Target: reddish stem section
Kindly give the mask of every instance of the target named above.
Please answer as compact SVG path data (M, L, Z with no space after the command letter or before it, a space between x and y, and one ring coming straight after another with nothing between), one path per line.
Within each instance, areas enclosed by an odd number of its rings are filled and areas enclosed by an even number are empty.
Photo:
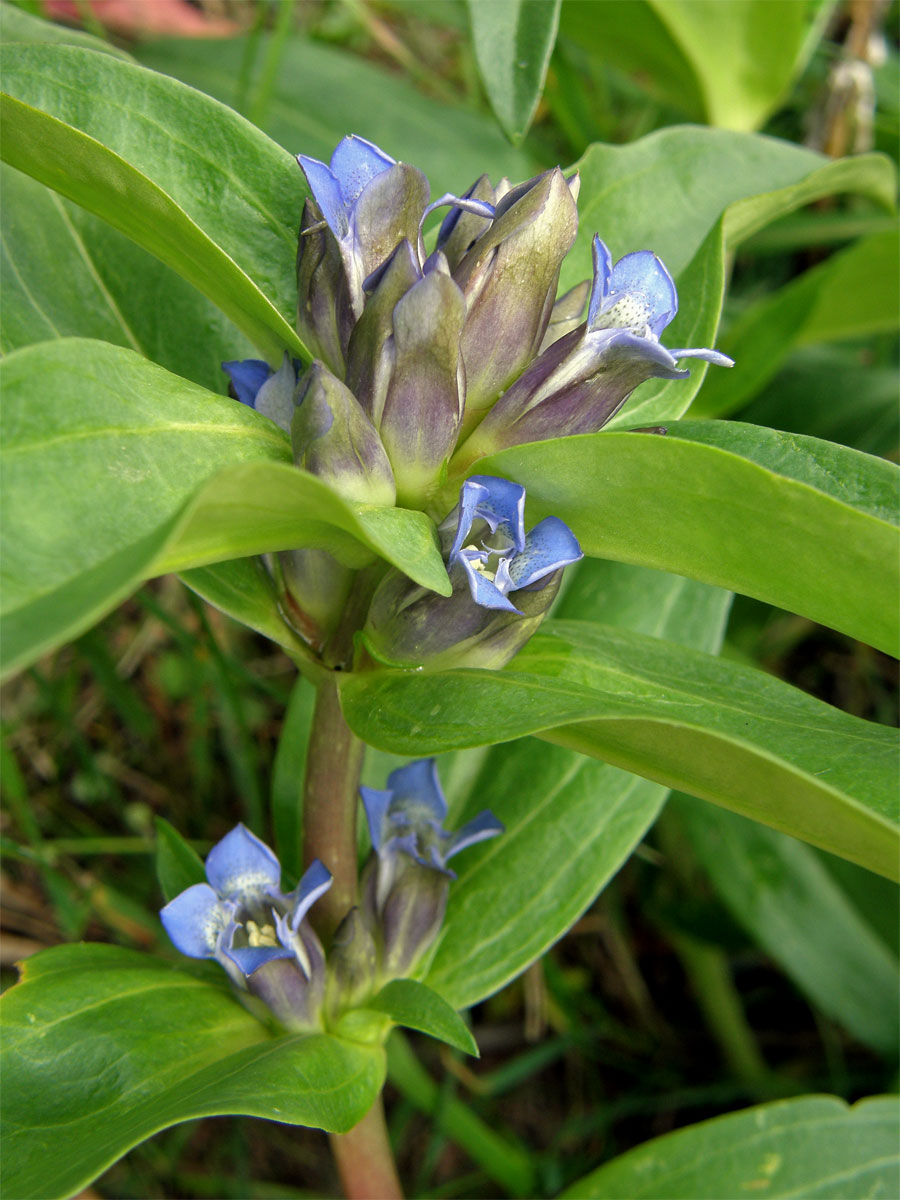
M329 1139L347 1200L404 1200L389 1143L381 1096L363 1119L348 1134L332 1134Z

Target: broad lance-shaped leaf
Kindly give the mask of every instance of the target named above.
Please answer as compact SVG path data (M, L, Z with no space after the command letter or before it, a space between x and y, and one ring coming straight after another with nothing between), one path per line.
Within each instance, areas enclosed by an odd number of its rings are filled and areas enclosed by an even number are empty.
M848 1200L896 1196L900 1190L900 1158L897 1151L897 1101L893 1096L867 1098L851 1106L834 1096L818 1095L800 1097L745 1109L703 1122L650 1141L609 1162L563 1191L560 1200L652 1200L663 1196L670 1200L719 1200L725 1196L764 1195L772 1200L828 1198Z
M582 621L550 621L503 671L459 670L433 674L392 671L345 678L341 698L350 727L371 744L413 756L535 734L747 815L894 879L898 872L897 806L898 750L895 731L851 717L760 671L656 640Z
M4 399L2 425L4 555L3 638L4 670L12 670L85 629L147 577L167 571L303 545L325 548L353 567L382 554L426 586L447 592L449 586L431 524L422 513L348 505L322 481L289 465L290 451L286 434L253 410L182 380L126 350L103 343L72 339L46 343L10 354L0 365ZM258 590L246 600L252 611L251 623L269 633L274 619L274 598L265 610Z
M468 9L476 58L483 83L498 121L513 143L518 145L528 130L541 95L558 28L561 0L494 0L489 4L469 0Z
M703 128L668 128L625 146L592 145L575 165L581 177L578 238L563 267L560 283L563 292L589 275L591 237L598 231L614 255L648 247L660 256L676 280L681 308L669 331L670 345L713 347L725 285L727 257L742 241L777 218L824 196L844 192L864 194L887 209L894 208L895 168L885 156L874 154L833 161L803 147L755 134ZM705 377L706 367L695 364L689 381L651 381L641 386L610 426L626 428L671 420L684 413Z
M42 341L65 337L90 337L130 348L177 374L220 394L226 393L228 380L221 367L222 360L253 356L253 346L216 306L173 270L104 221L26 175L4 164L0 165L0 192L4 199L0 215L0 310L3 314L0 347L4 354ZM59 287L59 278L66 278L67 287Z
M669 425L667 435L605 432L520 446L478 461L478 472L506 476L526 487L530 521L553 513L572 528L586 554L639 563L701 579L757 598L831 626L896 656L899 650L896 605L900 559L897 498L899 473L896 465L826 441L729 422L682 422Z
M72 46L36 44L2 47L0 57L5 94L2 100L4 160L92 211L161 259L216 303L275 365L286 349L304 358L307 352L291 326L297 298L293 271L303 187L292 157L232 110L176 81L115 58Z
M3 996L3 1107L6 1191L25 1200L72 1196L134 1145L171 1124L210 1115L241 1114L340 1132L348 1131L368 1110L382 1086L385 1071L383 1050L326 1036L275 1035L239 1003L227 984L204 972L190 972L141 953L107 945L80 944L53 948L26 961L22 981Z
M425 980L456 1008L468 1008L505 985L556 942L586 909L634 850L666 800L665 787L572 750L528 738L490 748L476 774L469 770L464 788L448 788L454 823L459 826L487 805L505 825L506 833L493 842L470 848L451 891L445 923ZM601 608L606 619L617 627L712 652L719 647L731 599L730 594L677 576L603 560L587 560L575 567L557 608L560 615L580 620Z

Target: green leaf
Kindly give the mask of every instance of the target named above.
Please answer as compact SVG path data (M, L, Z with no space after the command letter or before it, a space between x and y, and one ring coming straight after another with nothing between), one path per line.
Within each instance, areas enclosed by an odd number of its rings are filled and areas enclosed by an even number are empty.
M748 308L720 341L720 348L737 361L735 370L711 372L702 392L691 411L692 416L716 416L733 412L763 389L793 347L893 330L900 305L900 277L897 265L900 255L900 233L893 231L864 238Z
M560 45L569 39L590 56L593 76L600 79L607 74L610 66L637 79L642 90L655 99L672 106L698 122L703 121L704 105L695 71L655 10L646 0L617 0L603 5L567 2L562 7L560 27Z
M189 887L206 881L204 864L200 857L173 826L165 818L155 817L156 839L156 872L165 901L169 901Z
M381 747L414 756L535 734L719 804L896 879L898 750L894 731L846 715L761 672L654 639L581 621L550 621L503 671L459 670L436 674L386 671L344 679L341 699L348 722L361 737Z
M551 513L571 526L587 554L640 563L701 579L763 600L831 626L895 655L899 652L895 605L898 586L897 468L892 464L831 443L732 422L679 422L668 426L668 436L604 432L519 446L478 461L477 471L512 478L527 489L529 524ZM603 481L595 487L585 486L585 480Z
M0 215L0 305L3 315L0 349L4 353L48 339L74 336L95 338L130 348L176 373L218 393L226 392L227 378L221 367L222 360L251 357L254 349L246 338L216 307L176 273L106 223L22 173L4 165L0 169L0 185L4 201ZM65 277L68 286L59 287L59 277Z
M723 5L720 0L647 0L687 60L697 80L709 123L730 129L749 130L760 127L784 98L789 85L806 63L834 6L833 2L809 4L807 0L781 0L776 4L760 4L755 0L731 0Z
M45 42L77 46L131 61L131 57L127 52L110 42L77 29L55 23L51 20L38 18L11 4L1 3L0 8L0 34L4 43L16 42L25 43Z
M307 354L291 325L296 305L295 254L303 187L297 163L259 131L223 105L172 80L111 57L76 47L44 44L0 48L0 64L7 96L2 100L5 133L2 150L4 160L90 210L162 260L217 304L275 365L286 348L303 358Z
M889 210L894 206L895 170L889 159L877 154L836 161L790 143L753 134L695 128L664 129L626 146L592 145L576 165L581 177L578 238L561 271L561 288L565 290L590 274L590 243L595 231L608 243L615 260L632 250L651 249L661 257L678 284L680 311L664 338L669 346L713 346L724 289L726 259L737 245L772 221L821 197L846 191L866 195ZM686 410L706 374L706 364L692 364L692 379L679 382L649 381L640 387L612 424L627 427L674 419ZM619 3L604 6L605 10L626 7Z
M146 577L220 560L305 545L327 549L349 565L360 566L382 553L418 581L446 593L450 588L430 521L422 513L348 505L322 481L289 465L288 437L270 421L235 401L213 395L120 348L97 342L62 340L17 351L0 364L4 394L2 451L5 537L4 640L5 670L11 670L90 625Z
M860 1101L851 1107L834 1096L809 1096L758 1106L688 1127L650 1141L608 1163L565 1190L560 1200L617 1200L624 1196L637 1200L666 1196L667 1200L719 1200L725 1196L764 1195L770 1200L802 1197L806 1200L864 1200L873 1196L894 1196L899 1189L896 1097L879 1097Z
M590 241L595 231L609 243L614 259L633 250L649 248L659 255L676 278L693 258L709 232L723 215L726 246L730 251L773 220L827 195L845 192L863 194L890 211L894 206L895 168L885 156L872 154L836 161L794 144L755 134L689 127L663 129L626 146L593 144L576 165L582 180L579 202L580 223L577 241L563 268L561 288L568 288L590 273Z
M657 815L667 794L659 785L562 747L526 739L490 749L477 776L453 796L451 827L458 827L487 806L505 823L505 835L467 851L453 862L459 876L451 890L446 919L426 980L456 1008L469 1007L499 989L545 951L578 919L631 853ZM557 610L565 617L584 618L599 613L616 626L712 651L718 648L730 599L729 594L686 579L623 564L588 560L580 565Z
M24 1200L74 1195L135 1144L169 1125L203 1116L239 1114L345 1132L365 1114L379 1092L384 1076L384 1053L378 1048L348 1043L329 1036L274 1035L241 1005L227 986L145 955L109 945L82 944L53 948L26 961L22 981L3 996L3 1047L6 1191Z
M210 604L280 645L292 655L305 655L306 648L281 617L273 580L259 558L242 558L181 571L179 576L187 586Z
M498 121L514 145L518 145L528 130L543 89L550 57L558 30L561 0L493 0L488 4L473 0L467 2L475 54L482 81Z
M420 167L428 175L434 197L448 191L458 195L485 171L496 180L505 175L515 180L529 178L540 166L529 154L513 149L490 117L427 95L408 80L353 53L303 37L291 37L282 46L279 70L268 105L264 128L269 135L292 153L301 152L327 162L340 139L351 131L369 139L393 157ZM246 37L221 40L184 39L142 44L134 52L147 66L172 75L238 109L242 74L252 50ZM266 41L261 37L258 62L266 60Z
M850 900L814 850L790 837L688 796L672 796L666 817L682 823L698 858L735 920L739 922L824 1013L842 1024L859 1040L883 1054L896 1056L900 1043L896 1016L898 1005L898 961Z
M867 365L860 348L841 346L823 346L796 351L782 370L741 414L741 419L755 424L801 433L850 446L865 453L893 457L900 440L900 411L897 404L897 371L893 365Z
M395 1024L420 1031L470 1055L479 1056L478 1048L474 1038L462 1018L439 994L423 983L410 979L392 980L371 1000L366 1003L366 1008L387 1015Z
M301 675L294 685L282 724L272 769L271 788L271 807L276 849L284 872L292 883L299 878L303 870L302 851L302 804L307 750L316 696L316 688Z

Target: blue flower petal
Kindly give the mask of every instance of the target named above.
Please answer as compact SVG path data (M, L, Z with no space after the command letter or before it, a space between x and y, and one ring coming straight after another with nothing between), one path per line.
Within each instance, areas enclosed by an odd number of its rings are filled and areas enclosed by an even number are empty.
M557 517L549 516L543 520L528 533L524 550L510 560L509 571L514 590L531 586L549 574L582 558L583 554L575 536L566 524Z
M709 349L678 349L669 351L674 359L689 358L702 359L712 364L724 367L734 367L734 360L727 356L717 351Z
M469 589L473 600L477 605L487 608L515 612L520 611L507 598L497 585L478 570L475 564L478 560L474 555L470 556L463 552L458 558L466 573Z
M394 165L396 161L382 151L373 143L357 135L348 135L338 144L331 158L331 171L339 184L345 206L349 210L354 205L365 188L374 177Z
M280 881L280 867L277 857L266 845L243 825L239 824L212 848L206 860L206 873L210 884L223 897L248 903L266 893L277 892Z
M279 959L294 958L294 951L279 947L242 947L225 950L225 956L237 966L245 977L249 977L252 973L268 962Z
M228 924L229 913L211 886L202 883L191 886L168 903L160 912L160 919L171 941L180 952L190 957L203 958L214 956L220 936Z
M306 178L310 190L331 232L340 241L347 237L349 228L348 215L339 181L327 165L316 159L298 154L297 158Z
M430 819L440 824L447 815L447 805L439 781L435 758L418 760L396 769L388 776L387 787L393 797L393 804L400 808L411 805L426 809L430 815Z
M587 324L589 329L593 327L594 322L609 294L609 284L612 271L612 261L610 253L605 243L595 233L592 242L593 277L590 295Z
M647 327L654 338L658 338L677 313L678 307L676 287L669 273L659 258L650 251L638 251L625 256L616 263L609 281L609 295L601 314L600 326L612 324L642 335Z
M257 395L270 376L271 370L268 363L262 360L248 359L238 361L222 362L222 368L230 377L234 391L239 401L251 407L255 407Z
M488 810L484 810L465 825L452 836L444 856L446 860L471 845L498 835L505 832L505 826Z
M301 878L297 886L287 897L292 906L290 917L290 927L295 933L311 906L331 887L333 880L332 874L319 859L315 859Z
M474 475L469 478L464 488L471 484L480 486L487 492L486 496L480 493L475 509L475 516L487 520L493 532L502 523L508 530L516 551L520 551L524 545L524 517L525 489L520 485L502 478L482 475Z
M367 821L372 845L376 852L380 851L385 838L389 833L387 814L393 797L391 791L374 789L364 786L360 786L360 792Z

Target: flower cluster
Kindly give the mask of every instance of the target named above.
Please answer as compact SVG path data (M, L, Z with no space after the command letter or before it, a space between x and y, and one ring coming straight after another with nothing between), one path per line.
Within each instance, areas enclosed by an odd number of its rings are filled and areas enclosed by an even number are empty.
M430 202L426 176L360 137L348 136L337 146L329 165L301 154L299 160L311 194L303 210L297 265L299 297L297 331L316 359L304 373L287 356L276 371L256 360L225 364L237 398L256 407L290 433L295 463L323 478L350 503L420 508L441 519L439 495L463 482L456 522L493 521L502 481L494 481L491 499L481 504L464 479L479 458L519 443L600 430L639 384L650 377L683 378L680 360L692 357L727 366L730 360L710 349L665 350L658 339L678 311L675 285L662 263L649 250L628 254L615 264L599 237L593 243L593 280L556 299L561 266L577 235L578 177L555 168L515 186L503 179L495 188L485 175L462 195L446 194ZM470 603L510 614L518 607L508 596L530 590L555 570L546 563L572 561L579 553L571 535L541 522L526 549L517 518L502 518L482 537L445 547L450 576L467 583ZM350 575L319 548L281 556L282 579L295 626L315 651L322 653L351 586ZM430 254L425 246L424 222L438 208L448 208ZM542 575L525 567L536 553ZM369 623L380 626L384 614L375 613Z
M211 849L205 864L208 882L191 886L162 908L160 918L174 946L188 957L216 959L240 991L261 999L280 1024L295 1032L317 1032L350 1007L360 1006L385 983L413 972L437 936L445 913L450 881L456 877L446 862L467 847L503 832L503 825L486 809L454 834L442 826L448 812L433 758L408 764L389 775L386 791L360 788L373 848L362 876L361 903L347 914L326 953L307 916L314 903L331 886L332 874L316 859L291 893L280 892L281 867L273 851L241 824Z

